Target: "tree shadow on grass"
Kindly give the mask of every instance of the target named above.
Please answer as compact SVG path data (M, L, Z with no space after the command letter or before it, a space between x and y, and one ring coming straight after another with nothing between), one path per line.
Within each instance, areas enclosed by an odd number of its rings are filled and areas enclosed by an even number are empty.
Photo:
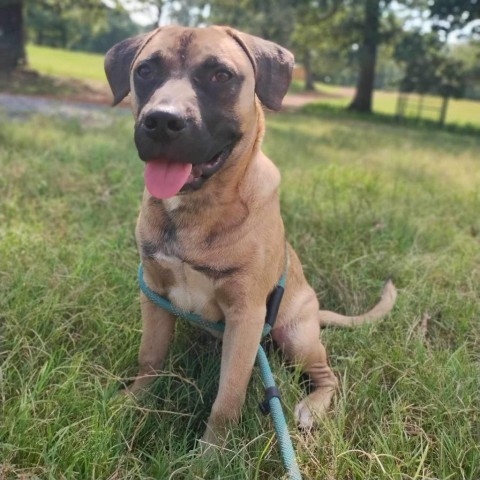
M106 81L84 80L73 78L57 77L41 74L33 69L18 69L9 75L0 73L0 92L18 95L27 95L58 99L77 102L106 105L111 106L112 100L111 93ZM120 105L123 106L128 106L127 100Z
M139 416L144 418L135 429L132 447L141 456L155 456L177 457L188 454L196 446L196 442L204 433L206 421L217 392L220 368L220 358L221 344L207 333L189 325L178 325L176 337L167 358L164 372L137 400ZM146 417L142 416L144 411L149 411Z
M78 80L67 79L63 79L41 74L34 70L28 69L19 69L8 75L4 74L0 74L0 91L15 94L46 95L53 95L57 96L64 95L73 95L79 93L80 90L86 90L88 93L94 90L85 83Z

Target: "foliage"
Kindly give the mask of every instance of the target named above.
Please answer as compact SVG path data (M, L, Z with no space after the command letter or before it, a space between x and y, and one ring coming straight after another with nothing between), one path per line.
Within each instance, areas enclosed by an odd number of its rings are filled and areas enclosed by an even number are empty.
M124 11L120 2L117 6L114 0L110 3L110 8L101 0L3 0L0 4L0 73L9 72L18 66L25 64L25 49L26 31L36 43L66 48L76 48L85 50L104 51L113 44L127 36L137 33L139 29Z
M401 43L397 45L395 53L397 60L405 65L405 74L400 83L400 89L404 92L416 92L421 94L430 93L438 94L444 97L461 97L465 89L465 68L462 61L448 56L442 43L436 34L422 34L418 32L404 33Z
M48 7L36 2L27 3L25 14L29 35L36 44L71 49L104 53L114 44L129 36L132 36L140 32L140 27L131 20L129 14L120 8L108 8L101 2L93 9L80 4L72 4L69 8L52 5Z
M191 26L193 27L205 25L210 9L209 5L202 1L194 0L181 0L169 1L167 12L169 18L174 22L181 25Z
M475 20L480 19L480 5L478 0L435 0L428 2L430 17L436 30L447 33L457 29L461 29L468 25ZM480 32L480 25L477 25L472 33Z
M466 72L465 77L466 83L465 96L469 98L480 100L480 41L469 40L471 41L453 45L449 50L449 56L454 59L460 60L464 64Z
M325 76L322 66L326 63L338 71L344 70L343 78L352 78L350 72L352 63L358 62L360 68L356 96L352 104L363 110L370 110L371 101L368 97L372 95L374 85L381 82L375 81L376 61L379 46L383 46L384 52L398 42L403 42L402 38L404 34L401 22L405 22L409 16L414 16L419 9L425 9L435 31L439 32L446 29L447 24L450 29L466 25L479 15L478 6L471 2L457 1L441 2L432 2L413 1L395 2L394 8L390 8L390 1L378 2L367 0L357 2L343 1L341 7L337 8L335 15L324 24L320 24L314 20L314 16L308 14L308 8L297 23L294 35L297 45L308 46L313 50L313 67L318 75ZM466 81L465 71L460 63L445 56L440 61L438 56L434 65L427 66L427 70L432 69L436 75L430 75L430 83L438 82L440 86L437 90L450 95L462 95ZM390 82L399 76L397 69L389 62L384 59L382 64L384 73L388 65ZM400 5L404 7L402 12L403 18L399 14ZM425 77L427 72L417 72ZM297 8L297 13L303 11Z
M213 0L208 3L211 9L211 13L209 19L209 23L220 24L226 24L234 26L239 29L262 37L277 42L286 46L291 46L291 34L294 27L295 17L295 2L291 0L268 0L264 1L256 0Z

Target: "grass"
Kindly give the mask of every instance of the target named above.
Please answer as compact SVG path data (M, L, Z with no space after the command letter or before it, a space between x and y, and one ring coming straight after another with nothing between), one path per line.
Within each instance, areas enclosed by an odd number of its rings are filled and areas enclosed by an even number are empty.
M446 119L446 124L450 125L454 124L460 127L468 126L476 128L480 128L480 101L464 99L450 99L449 101ZM335 107L346 108L352 100L353 96L352 89L346 89L341 87L323 84L318 83L317 86L318 91L325 93L329 96L322 97L317 100L319 104ZM374 113L394 117L396 114L398 93L378 90L374 94L373 109ZM423 107L421 118L432 121L438 121L442 102L441 97L431 96L425 96L423 102ZM407 118L416 118L418 114L419 97L416 95L409 95L408 107L405 113ZM293 92L298 93L303 91L302 87L297 81L293 85Z
M12 74L4 75L0 72L0 92L66 98L74 98L87 101L91 100L95 101L104 96L107 104L110 100L110 94L103 67L103 55L65 50L29 44L27 48L28 68L15 70Z
M479 417L480 285L480 190L479 137L369 123L359 118L342 118L319 112L316 117L297 114L269 116L265 150L277 163L283 174L281 201L288 236L301 257L307 276L325 308L351 313L363 311L375 301L385 276L392 274L400 292L396 309L384 322L352 331L329 329L322 332L332 365L342 383L332 413L310 437L295 431L291 411L303 393L298 371L286 369L277 355L270 355L281 388L304 479L480 479ZM256 406L262 394L257 374L251 383L241 425L235 428L227 451L209 461L192 451L214 399L219 371L219 346L181 323L164 372L144 400L137 402L115 395L121 383L135 374L140 335L138 292L135 278L138 259L133 235L142 189L142 169L133 146L131 120L122 118L94 128L76 123L37 117L25 123L5 122L0 130L0 279L3 344L0 381L1 411L0 440L1 478L80 479L280 479L283 473L269 417L262 417Z
M27 54L30 67L43 74L54 76L77 78L75 79L106 81L103 67L104 55L66 50L29 44L27 47Z
M438 122L432 119L419 119L407 116L401 119L385 113L376 113L368 114L360 112L349 111L343 107L321 102L308 103L299 109L302 113L315 116L327 116L332 119L351 121L359 120L372 125L381 125L402 126L403 128L421 131L430 131L432 135L437 131L450 132L470 136L480 134L480 125L468 124L448 123L441 127L438 124Z

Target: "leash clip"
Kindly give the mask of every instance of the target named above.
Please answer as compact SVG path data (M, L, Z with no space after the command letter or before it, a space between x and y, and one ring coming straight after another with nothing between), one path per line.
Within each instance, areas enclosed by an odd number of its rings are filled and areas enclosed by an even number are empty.
M272 387L267 387L265 390L265 394L264 401L260 403L259 404L259 408L262 414L267 416L270 412L270 401L272 398L276 398L281 399L281 395L279 389L275 386L270 386Z

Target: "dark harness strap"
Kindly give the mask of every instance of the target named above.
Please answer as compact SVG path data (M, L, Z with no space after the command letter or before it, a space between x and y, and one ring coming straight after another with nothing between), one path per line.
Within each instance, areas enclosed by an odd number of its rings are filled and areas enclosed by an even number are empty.
M270 325L272 329L276 320L284 292L284 287L278 283L270 295L267 302L267 309L265 321L266 324Z

